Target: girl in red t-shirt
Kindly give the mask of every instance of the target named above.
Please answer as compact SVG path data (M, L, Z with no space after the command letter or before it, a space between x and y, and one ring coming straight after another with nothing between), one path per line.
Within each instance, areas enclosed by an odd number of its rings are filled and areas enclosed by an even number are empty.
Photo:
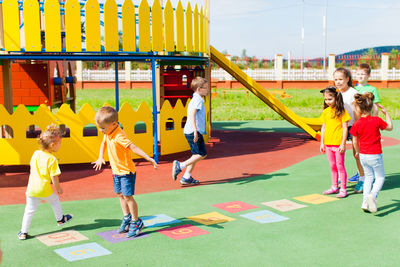
M376 200L377 195L381 189L385 180L385 174L382 154L381 137L380 130L392 131L393 127L391 119L387 111L382 106L377 105L385 116L386 118L386 122L380 118L371 116L371 111L373 107L373 102L374 96L370 91L363 94L355 94L354 109L360 119L356 121L350 131L354 138L356 157L359 157L365 173L365 178L363 192L363 200L361 208L365 211L375 212L377 211Z

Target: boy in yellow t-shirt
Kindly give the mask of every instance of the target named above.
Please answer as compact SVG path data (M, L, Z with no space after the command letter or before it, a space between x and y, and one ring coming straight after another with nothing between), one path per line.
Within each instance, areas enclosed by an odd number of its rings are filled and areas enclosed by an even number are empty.
M143 222L138 216L138 207L136 202L133 197L135 188L136 173L135 166L132 160L131 151L144 158L152 164L154 168L158 167L157 163L138 147L133 144L128 138L125 132L119 127L118 120L118 112L112 107L106 106L101 108L96 114L95 119L100 131L104 133L104 137L100 147L99 157L97 161L93 162L95 170L100 170L102 165L106 163L103 158L105 148L107 148L110 164L112 169L114 186L114 191L120 199L120 203L124 216L120 227L118 231L121 233L128 230L127 237L133 237L139 235L141 230L144 226Z
M41 150L36 150L33 155L30 162L30 173L28 185L26 193L26 206L22 224L21 230L18 234L19 240L24 240L28 237L28 232L32 218L41 201L44 200L52 206L58 225L60 226L71 220L73 216L69 214L63 215L62 209L58 195L54 193L50 183L53 183L58 193L62 195L63 191L60 185L58 176L61 174L56 157L52 153L56 152L59 150L61 143L61 131L53 124L48 127L40 136L38 140L41 146Z

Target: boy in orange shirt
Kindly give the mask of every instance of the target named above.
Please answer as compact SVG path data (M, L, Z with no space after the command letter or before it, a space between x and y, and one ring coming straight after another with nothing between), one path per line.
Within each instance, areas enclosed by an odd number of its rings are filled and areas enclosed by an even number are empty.
M157 163L138 147L133 144L128 138L126 134L120 127L118 123L118 112L112 107L106 106L101 108L96 114L95 119L96 123L100 130L104 135L100 148L99 157L97 161L92 163L95 170L100 170L102 165L106 163L103 158L105 148L107 148L109 159L113 174L114 190L117 195L120 199L120 203L124 216L120 227L118 231L120 233L128 231L127 237L133 237L139 235L141 230L144 226L143 222L138 216L138 207L136 202L133 197L135 188L136 172L134 163L133 163L130 151L142 157L152 164L154 168L158 167Z

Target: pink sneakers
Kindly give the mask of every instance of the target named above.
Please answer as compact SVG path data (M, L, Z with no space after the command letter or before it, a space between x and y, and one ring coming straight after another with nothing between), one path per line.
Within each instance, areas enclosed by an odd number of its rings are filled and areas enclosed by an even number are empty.
M339 192L339 189L337 188L331 187L331 188L323 192L324 195L335 194Z
M339 195L338 193L336 196L338 198L343 198L347 197L347 193L346 189L340 189Z

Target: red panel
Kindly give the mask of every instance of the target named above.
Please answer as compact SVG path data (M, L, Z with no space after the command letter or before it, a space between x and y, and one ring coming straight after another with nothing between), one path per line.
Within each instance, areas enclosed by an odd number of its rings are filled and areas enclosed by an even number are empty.
M13 91L15 89L20 89L21 87L21 82L18 80L13 79L12 82L12 87Z
M27 97L22 97L22 103L25 105L39 105L40 103L39 99L38 97L34 97L26 96Z
M16 105L18 105L22 103L21 101L21 97L14 97L13 95L13 103L14 107Z
M28 96L29 92L29 90L23 89L14 89L14 88L13 86L13 90L12 92L13 96L20 97L24 96Z
M29 92L30 90L30 94L29 96L44 97L46 97L43 92L42 90L38 89L30 89Z
M40 98L40 104L43 104L48 105L49 103L49 102L48 98L44 97L40 97L39 100Z

